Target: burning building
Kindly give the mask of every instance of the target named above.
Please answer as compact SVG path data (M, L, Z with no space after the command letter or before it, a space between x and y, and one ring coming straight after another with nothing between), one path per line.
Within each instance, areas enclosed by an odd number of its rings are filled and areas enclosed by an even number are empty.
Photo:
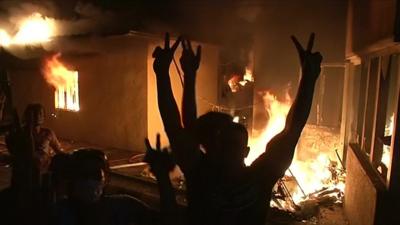
M203 48L202 62L197 77L197 93L198 115L211 110L228 113L234 117L234 121L245 125L250 135L250 153L245 162L248 166L264 151L267 143L284 128L286 117L294 98L300 73L295 53L288 37L299 32L302 38L311 31L316 32L324 58L321 75L315 89L314 101L309 119L300 139L292 165L275 187L273 200L266 204L302 219L309 219L319 213L307 213L308 208L316 209L320 204L343 205L350 225L385 224L390 206L388 198L399 200L398 136L399 74L399 3L395 1L338 1L328 0L327 4L311 0L307 1L312 7L296 2L250 1L223 3L228 9L221 10L210 2L191 1L174 12L180 17L189 19L184 22L159 13L166 23L156 29L151 27L151 23L144 25L136 21L132 27L119 22L128 18L126 13L105 14L115 21L105 23L105 28L99 28L99 23L84 22L77 27L86 31L66 31L79 22L52 17L39 11L33 11L16 20L13 29L0 26L1 64L0 82L10 84L9 107L14 106L21 113L28 103L39 102L44 105L48 119L46 123L69 145L93 145L104 149L112 155L123 150L128 158L115 163L113 183L128 189L132 178L142 187L134 191L137 196L155 195L148 190L154 188L153 180L141 176L144 166L131 158L140 160L145 149L143 142L144 137L153 137L164 130L157 106L156 83L152 65L152 50L162 42L161 30L176 26L174 33L190 34ZM179 47L170 70L173 91L178 104L182 99L182 73L178 65ZM123 167L142 166L133 174ZM166 136L162 135L162 145L169 145ZM139 12L136 17L148 18ZM186 202L181 191L180 200ZM297 21L287 15L296 15ZM142 8L150 7L143 3Z

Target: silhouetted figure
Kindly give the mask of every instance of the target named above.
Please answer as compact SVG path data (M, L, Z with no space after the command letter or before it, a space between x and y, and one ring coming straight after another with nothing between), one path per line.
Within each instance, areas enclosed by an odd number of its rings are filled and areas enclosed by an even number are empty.
M46 171L50 163L52 156L58 153L62 153L63 151L59 142L55 134L51 129L43 127L45 116L45 112L43 106L40 104L29 104L25 110L24 115L25 120L24 129L32 128L32 136L34 141L35 149L34 155L36 159L40 162L40 167L42 173Z
M2 213L2 224L40 224L42 219L41 214L41 203L42 205L40 186L40 172L38 163L34 158L35 147L33 143L32 130L29 126L25 130L21 127L18 115L15 110L13 116L14 120L10 129L6 137L6 144L11 157L11 164L12 170L10 187L0 192L0 210Z
M172 93L169 75L169 66L173 58L174 53L180 41L180 38L170 47L169 35L167 33L164 48L157 47L153 54L154 62L153 67L157 77L158 100L159 108L166 132L178 164L184 173L187 182L189 206L188 211L189 220L186 224L265 224L265 221L273 187L277 180L282 177L290 165L293 158L296 144L305 125L310 111L315 83L319 75L322 58L319 52L311 53L315 34L311 35L306 51L299 43L296 38L292 37L294 43L298 51L302 68L302 75L297 96L288 114L284 130L273 138L266 147L266 151L261 155L248 167L243 164L249 150L247 143L248 135L246 130L242 125L233 123L232 118L228 115L213 112L205 114L196 120L195 95L195 75L199 66L201 49L199 47L195 55L189 40L183 40L183 53L180 61L185 80L182 113L184 128L182 124L180 114Z
M183 224L183 213L179 213L179 208L176 200L175 191L172 184L169 176L169 172L173 170L176 165L174 160L171 154L169 153L167 148L161 149L160 135L157 133L156 146L155 150L152 148L148 139L146 137L145 144L147 149L146 154L144 159L150 166L150 170L156 177L158 185L160 200L160 211L162 220L162 224L171 225L176 225Z
M44 182L48 189L48 199L51 204L54 204L60 201L64 200L68 198L68 189L70 184L72 180L73 170L73 162L71 154L63 153L59 153L61 154L57 154L53 157L49 166L48 173L46 174L47 182Z
M156 224L157 218L147 205L140 201L127 195L106 195L103 193L107 180L109 168L107 159L102 151L93 149L81 149L72 154L70 163L72 170L71 179L68 190L68 198L62 201L57 202L54 208L54 213L52 219L52 224L61 225L86 225L97 224L95 225L108 224L126 225L135 224Z

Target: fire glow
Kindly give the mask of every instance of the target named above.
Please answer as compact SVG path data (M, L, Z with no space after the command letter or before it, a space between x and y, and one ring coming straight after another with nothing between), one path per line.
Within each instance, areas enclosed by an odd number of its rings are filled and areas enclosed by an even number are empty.
M55 36L56 25L54 19L42 16L40 13L34 13L27 17L23 19L17 24L17 28L18 32L14 35L10 35L6 30L0 28L0 45L6 47L13 45L33 45L42 43L50 41L53 36Z
M232 78L228 80L228 84L232 92L238 92L241 88L242 87L246 86L247 83L251 83L254 82L254 78L252 72L253 71L246 67L245 72L242 79L241 80L241 76L237 75L232 76Z
M381 161L388 169L391 160L390 151L390 145L384 145L383 148L383 153ZM390 117L389 122L390 123L385 126L385 131L384 135L387 136L392 136L393 132L393 128L394 114Z
M295 154L293 161L283 180L289 178L289 180L295 180L297 183L294 188L291 188L291 197L295 205L297 205L303 201L312 198L313 193L320 191L332 191L333 194L337 192L344 193L344 183L343 179L339 179L340 175L339 169L336 162L331 158L329 153L320 151L318 149L317 157L313 157L308 160L302 160ZM253 137L249 139L250 151L249 155L245 160L246 165L250 165L257 157L265 151L265 147L267 144L273 137L284 129L286 118L292 104L292 100L287 90L283 101L279 101L276 96L269 92L265 92L263 95L264 106L269 118L268 122L264 129L259 132L253 132ZM288 210L295 210L292 205L281 202L280 205L281 206ZM276 206L274 202L271 202L271 205ZM296 152L297 154L298 149L297 147Z
M79 100L78 71L69 70L59 59L62 54L56 54L46 61L43 71L44 77L47 82L55 88L55 108L62 109L74 111L80 111Z

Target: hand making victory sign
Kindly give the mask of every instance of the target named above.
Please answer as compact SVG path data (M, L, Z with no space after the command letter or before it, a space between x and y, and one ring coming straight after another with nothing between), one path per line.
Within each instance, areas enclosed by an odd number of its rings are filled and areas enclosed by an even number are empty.
M193 50L191 43L189 39L185 38L182 42L182 49L183 47L182 55L180 59L180 61L181 67L185 75L185 80L188 78L193 78L195 75L199 67L201 58L201 48L200 44L197 48L196 53Z
M169 33L166 33L165 38L164 45L164 49L159 46L156 47L152 55L154 59L153 68L156 74L156 75L165 74L169 72L169 68L174 56L174 54L181 40L181 37L178 37L178 38L174 44L170 47L170 37Z
M301 65L302 69L302 72L306 79L309 78L316 80L318 77L320 73L321 69L322 55L318 52L312 52L312 50L314 43L315 35L313 32L310 36L307 47L307 49L304 49L295 36L291 36L293 42L298 52Z
M201 47L199 44L195 53L193 50L192 45L189 39L185 38L182 41L182 55L180 61L181 67L184 73L184 86L182 102L182 120L185 128L192 127L194 122L197 118L197 111L195 93L196 74L198 69L200 65L201 57Z
M150 143L148 138L145 139L146 151L145 157L144 160L145 162L149 163L151 172L155 174L157 176L163 174L163 173L168 174L175 166L175 164L171 154L169 153L167 148L161 148L160 134L157 134L156 141L156 147L157 148L153 149Z

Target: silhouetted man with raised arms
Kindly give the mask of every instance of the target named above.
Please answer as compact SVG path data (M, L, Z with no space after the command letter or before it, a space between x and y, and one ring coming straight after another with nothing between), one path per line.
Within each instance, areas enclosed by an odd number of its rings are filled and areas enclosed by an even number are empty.
M210 112L197 118L195 98L195 81L197 69L199 68L202 48L198 47L196 53L193 50L190 41L180 38L170 47L169 35L167 33L164 48L157 47L153 53L154 61L153 67L157 77L158 100L159 108L166 132L178 164L181 168L187 181L188 207L188 219L187 224L265 224L265 220L273 187L278 179L282 177L291 164L299 137L306 123L311 107L315 84L320 72L322 57L319 52L312 53L315 34L311 34L306 50L302 47L295 37L291 37L299 54L302 71L302 76L296 98L288 114L284 130L278 134L267 144L265 152L258 157L249 167L245 167L244 160L249 150L247 146L248 134L244 126L232 122L232 117L226 114L214 112ZM183 49L182 56L180 60L182 69L184 73L184 90L182 110L183 126L179 111L172 92L169 74L169 69L174 53L181 41Z

